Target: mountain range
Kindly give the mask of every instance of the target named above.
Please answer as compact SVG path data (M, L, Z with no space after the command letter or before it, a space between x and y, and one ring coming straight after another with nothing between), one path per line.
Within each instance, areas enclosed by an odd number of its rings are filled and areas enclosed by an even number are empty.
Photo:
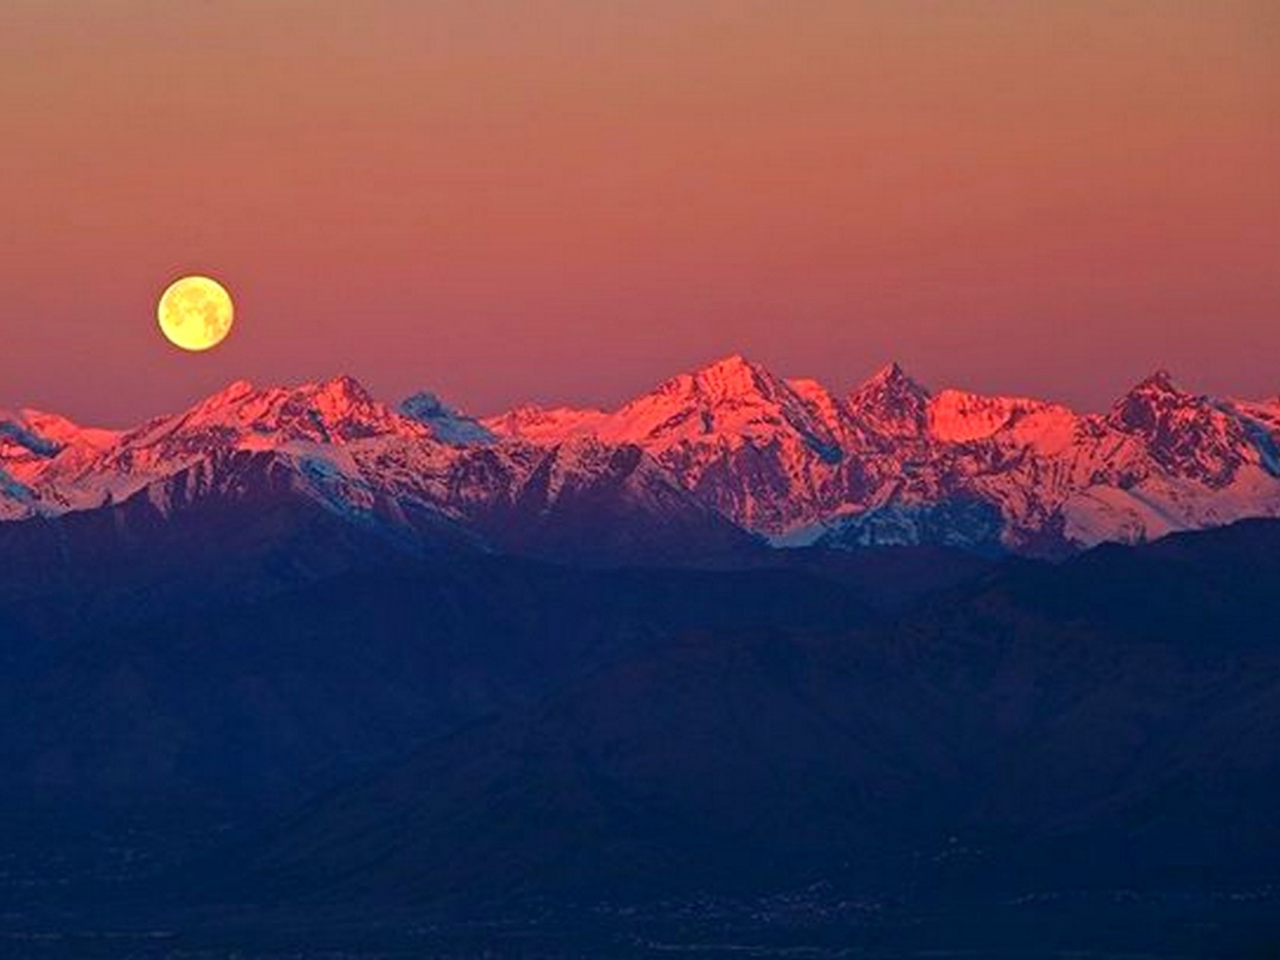
M615 410L523 407L479 420L460 414L431 393L415 394L393 410L348 376L289 388L235 383L191 408L123 431L82 427L58 415L29 410L0 414L0 520L44 523L86 512L111 511L165 518L215 500L225 506L275 496L301 500L384 542L413 552L443 540L470 542L479 549L590 563L735 562L764 548L818 543L833 547L930 544L1057 559L1102 542L1140 543L1168 534L1280 514L1280 402L1220 399L1184 392L1162 371L1140 382L1103 414L1082 414L1043 400L942 390L933 394L892 363L843 397L812 380L782 378L738 355L671 379Z
M1250 956L1279 941L1280 660L1273 601L1280 588L1280 404L1196 397L1157 373L1097 415L1035 400L928 391L892 365L844 397L734 357L673 379L615 411L525 408L478 420L423 392L392 408L347 377L289 388L235 383L186 411L125 430L90 429L34 410L0 416L0 892L6 957L495 956L585 956L849 956L920 956L970 945L973 956Z

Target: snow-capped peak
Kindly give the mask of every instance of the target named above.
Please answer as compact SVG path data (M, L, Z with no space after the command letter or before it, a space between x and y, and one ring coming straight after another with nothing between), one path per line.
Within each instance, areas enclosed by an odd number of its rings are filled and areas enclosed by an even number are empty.
M1167 368L1159 368L1135 385L1130 392L1135 393L1181 395L1182 393L1177 386L1171 373Z
M415 394L394 411L378 401L357 381L347 376L289 387L260 387L238 380L188 410L123 433L87 430L56 416L28 411L0 416L0 517L95 508L190 471L234 463L259 454L329 506L418 516L423 509L462 522L497 523L504 510L549 507L564 491L647 502L645 517L695 504L752 531L784 538L799 530L822 530L862 516L931 518L960 523L973 503L984 530L999 516L1001 542L1015 550L1058 552L1107 539L1130 540L1257 515L1280 516L1280 405L1215 399L1183 392L1163 370L1135 385L1107 414L1085 415L1039 400L947 390L932 395L897 364L888 364L842 401L812 379L785 380L738 354L672 378L616 410L523 407L480 422L454 411L432 393ZM908 524L922 537L933 520Z
M495 440L494 433L477 420L450 407L432 392L422 391L409 396L400 404L399 413L429 427L436 438L449 444L485 444Z
M1220 488L1230 483L1246 462L1257 459L1258 453L1240 417L1222 409L1207 398L1180 391L1167 371L1161 370L1140 382L1115 404L1106 421L1117 430L1141 437L1152 458L1171 476L1195 479L1213 488Z
M246 436L269 436L277 440L298 440L338 443L407 430L412 433L426 432L423 426L396 413L374 399L358 381L348 376L339 377L292 387L255 388L249 381L237 381L197 405L186 413L157 425L169 433L219 435L225 440L242 439ZM154 435L157 424L143 430ZM132 439L146 439L135 434Z
M12 412L0 410L0 459L4 458L7 450L11 456L15 454L30 455L41 457L53 457L63 448L63 442L48 430L40 428L29 415L30 411Z
M800 435L808 442L830 446L835 439L817 411L785 381L740 355L733 355L694 371L676 376L607 417L596 430L599 436L607 441L637 443L655 447L712 441L735 446L743 442L768 441L782 434Z
M770 397L777 393L779 383L768 370L739 354L733 354L705 366L693 372L675 377L659 387L656 392L697 396L712 404L727 400L731 401L753 394Z
M395 413L371 397L367 390L351 377L343 376L293 387L256 387L248 381L236 381L181 414L157 418L120 436L116 442L89 461L68 468L54 492L71 505L95 505L107 499L120 500L159 478L171 476L210 456L232 450L279 451L290 446L325 446L336 458L338 449L356 441L391 435L425 439L431 437L429 427Z
M1176 409L1191 411L1208 406L1204 399L1181 391L1167 370L1161 369L1142 380L1116 401L1109 415L1110 422L1120 429L1147 434L1155 433L1162 425L1169 426L1167 414Z
M927 423L927 408L930 397L929 391L908 375L896 361L881 369L849 395L848 405L853 415L875 432L888 437L916 436L922 433Z
M877 386L889 391L906 392L928 396L930 392L909 374L897 360L884 364L862 384L862 388Z
M0 410L0 445L8 443L41 456L54 456L61 450L72 447L104 448L120 436L120 431L80 425L63 416L29 408L16 411Z
M1019 397L987 396L955 389L944 389L931 398L927 406L929 432L934 438L948 442L966 442L986 438L1013 425L1015 421L1031 413L1049 410L1053 406L1042 401ZM1064 408L1056 408L1063 419L1074 420L1074 415Z

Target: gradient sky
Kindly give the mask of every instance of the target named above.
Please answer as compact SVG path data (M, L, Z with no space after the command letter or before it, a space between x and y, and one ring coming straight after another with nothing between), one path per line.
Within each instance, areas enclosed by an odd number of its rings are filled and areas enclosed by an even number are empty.
M235 378L282 383L351 372L388 400L427 387L474 412L491 412L517 401L613 403L678 370L740 351L787 375L812 375L844 390L893 357L930 384L1042 395L1096 409L1158 365L1192 388L1254 396L1280 393L1280 9L1275 0L786 0L3 0L0 28L0 405L51 408L91 422L120 423L179 408ZM153 304L166 283L182 272L209 272L228 284L240 308L234 336L210 355L180 355L158 337Z

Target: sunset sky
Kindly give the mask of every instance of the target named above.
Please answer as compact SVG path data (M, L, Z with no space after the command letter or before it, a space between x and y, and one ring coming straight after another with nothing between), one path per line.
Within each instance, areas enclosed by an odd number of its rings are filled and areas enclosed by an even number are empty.
M35 406L115 424L179 408L235 378L284 383L350 372L388 400L425 387L483 414L519 401L611 404L675 372L734 351L843 390L895 357L926 383L1042 395L1096 409L1158 365L1194 389L1250 395L1280 394L1280 5L1273 0L1061 0L123 0L3 0L0 28L0 406ZM207 355L181 355L157 334L154 302L171 279L191 271L220 277L238 300L237 330Z

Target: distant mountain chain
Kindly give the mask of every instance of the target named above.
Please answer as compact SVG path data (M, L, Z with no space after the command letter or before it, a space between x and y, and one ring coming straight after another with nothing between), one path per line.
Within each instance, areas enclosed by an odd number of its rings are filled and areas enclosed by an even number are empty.
M816 543L840 548L923 543L1055 558L1104 541L1140 542L1175 531L1219 526L1247 517L1280 516L1280 398L1260 403L1186 394L1162 371L1139 383L1104 414L1084 414L1036 399L926 390L894 363L842 398L811 379L783 379L739 355L667 381L616 410L523 407L480 421L455 412L430 392L416 395L393 410L348 377L290 388L234 383L185 412L123 431L79 427L61 416L29 410L0 414L0 520L15 521L106 508L137 499L163 516L215 493L221 502L255 496L254 484L269 483L366 527L411 539L442 531L498 550L594 560L655 559L689 546L691 553Z

